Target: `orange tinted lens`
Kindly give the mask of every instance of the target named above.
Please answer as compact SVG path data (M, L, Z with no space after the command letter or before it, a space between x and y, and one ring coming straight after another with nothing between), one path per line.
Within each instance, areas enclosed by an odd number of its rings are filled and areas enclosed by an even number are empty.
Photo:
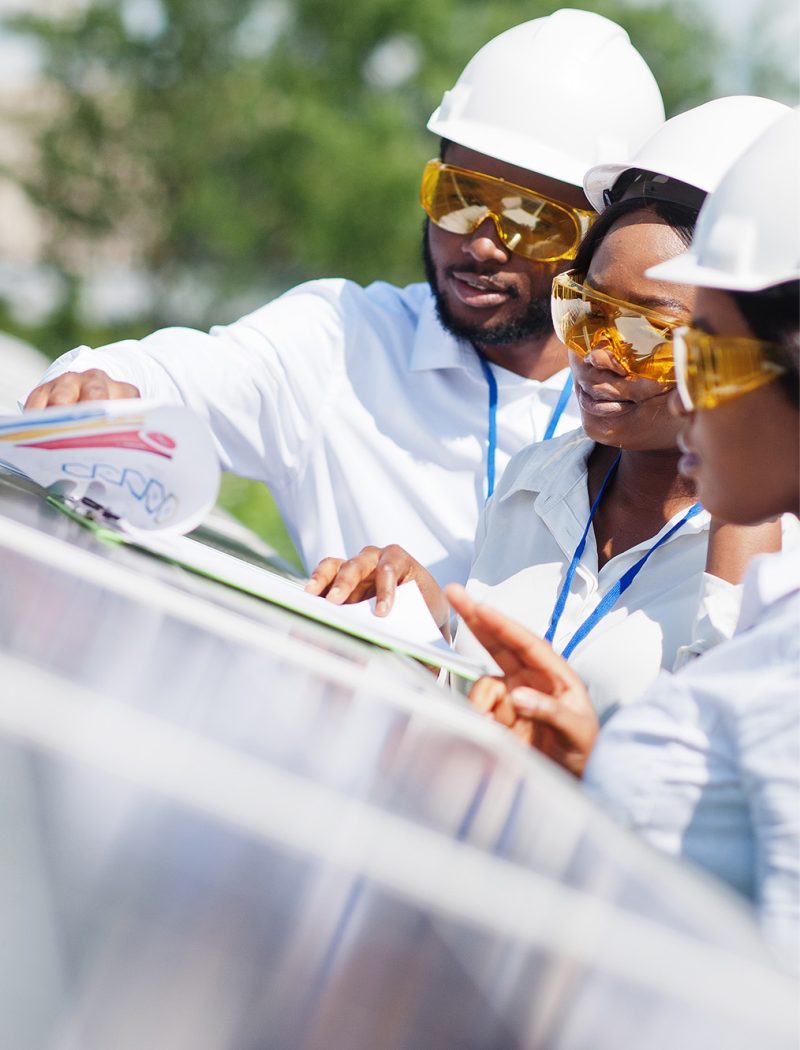
M464 235L471 233L489 217L493 218L504 243L513 252L537 261L552 261L570 256L577 248L581 234L580 223L571 211L501 180L482 176L431 161L426 167L423 177L421 201L426 213L437 226L449 232Z
M713 336L690 328L681 329L685 360L682 382L686 392L685 405L697 409L714 408L719 404L752 391L779 377L787 370L773 359L780 349L760 341L751 339Z
M470 233L489 216L490 210L485 199L487 195L480 192L481 188L477 180L461 179L451 170L432 160L426 167L423 179L421 200L427 214L439 226L449 232L463 235Z
M674 324L647 314L637 312L634 305L614 301L562 275L554 280L552 303L552 314L555 331L565 345L583 356L601 347L614 356L630 375L653 379L665 383L674 382L674 364L671 341Z

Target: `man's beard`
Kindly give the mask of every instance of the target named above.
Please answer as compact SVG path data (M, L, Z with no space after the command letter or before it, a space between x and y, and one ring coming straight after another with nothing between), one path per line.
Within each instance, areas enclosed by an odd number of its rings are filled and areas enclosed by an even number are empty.
M428 219L423 229L422 254L426 277L433 293L438 318L443 327L454 336L468 341L477 347L498 347L515 345L525 341L550 336L553 332L549 294L546 299L536 298L530 301L524 313L515 319L489 327L474 325L458 320L451 312L439 285L435 266L432 258L428 241ZM479 268L466 264L459 268L464 272L480 273ZM511 298L519 298L517 290L512 287L507 290Z

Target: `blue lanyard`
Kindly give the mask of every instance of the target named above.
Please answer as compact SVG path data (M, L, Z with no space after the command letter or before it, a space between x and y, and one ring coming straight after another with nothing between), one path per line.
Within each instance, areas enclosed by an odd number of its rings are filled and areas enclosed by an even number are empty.
M486 359L479 353L479 359L488 385L489 395L488 430L487 471L487 499L493 494L495 483L496 440L498 389L496 379Z
M495 468L497 437L497 415L498 389L496 379L488 362L483 355L479 354L479 360L487 382L489 394L487 468L487 499L492 496L495 486ZM543 439L548 441L552 438L572 392L573 385L571 372L569 372L565 383L547 426Z
M652 554L661 546L689 520L701 511L703 506L696 502L675 525L649 548L641 558L623 574L593 611L576 630L560 653L565 660L615 604L619 597L626 591ZM619 453L611 466L591 507L588 519L581 538L573 556L555 604L545 638L551 645L563 612L575 572L584 551L589 530L602 497L619 464L621 453Z
M543 438L546 441L552 438L562 415L571 396L573 388L573 377L570 369L568 371L567 377L559 398L550 419Z

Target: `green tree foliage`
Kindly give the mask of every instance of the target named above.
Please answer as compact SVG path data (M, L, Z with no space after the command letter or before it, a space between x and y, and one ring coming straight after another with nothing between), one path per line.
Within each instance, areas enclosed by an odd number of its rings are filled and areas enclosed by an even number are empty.
M428 116L473 53L501 30L562 6L545 0L90 0L86 7L61 18L17 17L15 30L36 39L42 51L47 90L37 121L25 128L32 141L31 164L12 173L42 214L48 234L46 259L62 277L62 302L40 329L16 330L53 355L82 342L96 345L168 324L225 321L305 278L334 274L366 282L380 278L401 283L421 277L418 181L422 165L438 148L425 127ZM657 75L669 113L681 110L711 96L714 34L694 9L669 2L641 8L618 0L585 0L580 4L622 23ZM80 309L81 285L105 247L116 242L135 247L140 269L152 278L153 307L125 327L88 328ZM269 497L262 488L230 479L222 502L289 556L292 548ZM554 105L553 99L531 99L531 105ZM564 113L579 127L582 114Z
M47 220L49 259L65 277L66 294L57 334L66 336L76 287L95 248L117 237L138 247L142 269L154 277L155 303L143 324L220 319L243 293L262 301L299 280L325 274L403 282L419 277L420 214L416 195L420 166L436 149L424 123L442 93L480 44L501 30L559 6L540 0L183 0L94 0L84 10L59 19L29 16L16 19L16 30L34 36L41 46L50 95L34 133L33 162L16 176ZM712 80L707 59L714 45L711 30L693 10L669 3L641 8L612 0L583 4L623 23L656 72L671 112L708 97Z

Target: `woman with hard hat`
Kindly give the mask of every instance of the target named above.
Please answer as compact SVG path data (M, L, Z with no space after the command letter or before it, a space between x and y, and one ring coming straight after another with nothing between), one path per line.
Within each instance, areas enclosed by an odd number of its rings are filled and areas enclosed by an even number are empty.
M704 194L716 185L726 165L787 107L767 100L747 97L718 100L668 121L638 153L634 167L606 165L586 178L593 202L603 209L603 189L611 201L580 247L573 271L555 278L553 313L556 331L567 346L585 430L526 448L513 459L480 521L467 589L474 599L490 602L549 640L585 680L600 716L642 694L663 667L671 668L690 651L700 651L731 635L738 611L738 581L752 549L753 535L730 544L730 526L717 533L709 549L710 515L697 504L692 484L678 474L677 421L667 410L667 395L673 385L671 332L691 317L694 289L655 285L644 277L644 270L685 250ZM403 550L368 548L349 563L326 559L313 574L310 589L336 600L358 600L371 593L387 603L395 582L416 578L438 623L446 623L449 610L443 593ZM486 653L462 625L455 639L459 651L485 661ZM779 546L779 529L770 527L758 540L763 550ZM677 156L677 175L668 163Z
M800 944L800 551L790 550L758 558L747 572L741 616L734 637L674 675L663 674L645 696L618 713L600 733L587 691L572 668L542 640L489 608L478 606L458 586L447 589L451 603L493 655L506 677L481 679L473 688L473 701L486 712L505 707L529 724L534 745L583 778L604 805L661 849L687 857L753 899L767 933L790 966L797 969ZM657 284L699 285L692 324L674 333L677 390L670 398L681 427L681 473L695 484L704 506L728 520L746 525L800 509L800 112L794 110L770 127L732 168L702 210L690 250L647 271Z

